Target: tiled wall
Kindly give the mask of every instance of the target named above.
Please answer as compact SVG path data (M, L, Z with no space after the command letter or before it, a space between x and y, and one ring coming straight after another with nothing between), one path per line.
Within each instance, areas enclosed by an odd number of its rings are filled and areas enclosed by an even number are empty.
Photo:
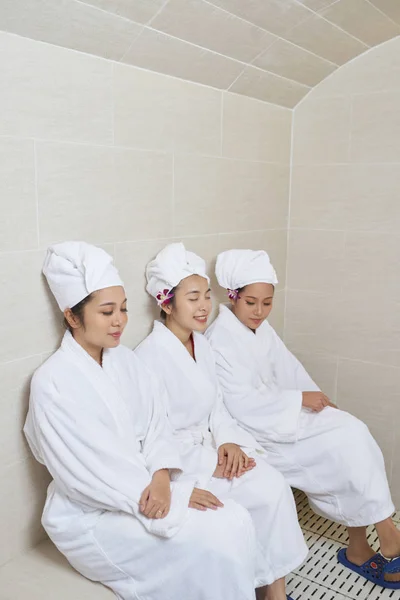
M52 242L78 238L101 245L113 254L126 282L130 308L130 325L123 342L132 347L148 333L153 315L151 303L144 292L144 266L169 240L182 239L189 248L202 254L210 264L217 252L233 246L268 247L281 276L274 322L282 330L286 257L291 111L253 100L12 35L0 34L0 206L0 276L3 306L0 315L0 490L0 565L41 538L40 515L48 476L32 459L20 432L27 408L27 392L31 373L60 342L61 318L40 274L45 247Z
M400 428L398 422L400 395L400 276L400 37L370 51L343 67L315 89L294 111L293 162L291 185L290 218L285 336L289 345L302 359L326 392L343 407L366 421L383 450L395 500L400 507Z

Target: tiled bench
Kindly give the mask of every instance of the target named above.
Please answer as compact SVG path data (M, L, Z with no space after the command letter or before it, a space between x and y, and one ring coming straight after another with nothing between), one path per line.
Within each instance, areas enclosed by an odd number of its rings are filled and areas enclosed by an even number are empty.
M0 568L0 600L115 600L115 595L102 585L94 583L84 578L74 570L51 542L46 541Z

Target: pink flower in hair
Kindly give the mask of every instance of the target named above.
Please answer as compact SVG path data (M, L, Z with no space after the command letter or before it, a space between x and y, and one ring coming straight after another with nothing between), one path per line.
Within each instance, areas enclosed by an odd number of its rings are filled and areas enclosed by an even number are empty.
M158 293L156 297L157 303L160 306L169 304L174 296L175 295L169 291L171 290L167 289L162 290L164 291Z
M239 294L239 290L237 289L234 290L228 289L228 297L231 299L236 301L237 300L240 298Z

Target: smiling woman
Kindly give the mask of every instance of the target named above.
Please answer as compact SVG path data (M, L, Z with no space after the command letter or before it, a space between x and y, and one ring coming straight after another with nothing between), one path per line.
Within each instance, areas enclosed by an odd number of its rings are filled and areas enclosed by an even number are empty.
M211 347L203 335L211 309L210 287L204 261L179 243L167 245L146 268L147 290L158 302L165 314L164 323L156 320L152 333L136 348L136 353L152 371L166 393L166 406L169 418L174 430L175 438L179 441L184 468L196 483L190 505L195 511L224 513L223 504L233 500L249 511L254 523L258 542L257 570L253 586L259 589L256 597L262 599L286 600L284 577L300 564L307 554L307 548L301 534L291 491L281 475L264 461L264 453L253 437L237 425L224 408L218 384ZM221 543L228 543L224 535Z
M110 587L119 599L145 598L149 600L185 598L199 600L205 597L220 598L225 593L234 600L251 600L254 596L254 534L250 518L244 510L232 503L216 521L213 514L188 510L194 483L182 473L180 457L162 406L162 392L146 368L130 350L119 343L127 320L127 302L123 284L110 256L100 249L82 242L67 242L49 248L43 270L68 326L60 347L36 372L32 380L29 411L24 430L35 458L47 467L53 479L49 487L42 523L50 538L73 566L86 577ZM223 535L228 535L227 543L219 543Z

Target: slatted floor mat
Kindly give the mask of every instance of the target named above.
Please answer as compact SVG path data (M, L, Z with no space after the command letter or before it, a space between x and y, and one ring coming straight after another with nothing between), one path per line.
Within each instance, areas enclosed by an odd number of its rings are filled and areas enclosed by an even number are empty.
M346 528L325 519L315 514L309 506L307 497L297 489L294 493L300 522L307 543L310 549L309 556L303 565L287 578L287 593L293 596L293 600L400 600L400 590L387 590L373 584L358 576L338 563L336 557L337 551L348 543ZM372 547L377 550L379 546L375 528L371 526L368 530L368 540ZM393 517L400 529L400 512L396 512Z

